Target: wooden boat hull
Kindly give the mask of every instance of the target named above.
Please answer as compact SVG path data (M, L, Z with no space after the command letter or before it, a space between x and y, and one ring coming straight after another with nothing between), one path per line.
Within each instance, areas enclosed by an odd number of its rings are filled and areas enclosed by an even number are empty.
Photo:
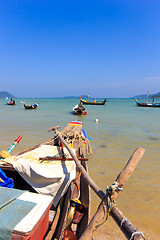
M83 175L82 176L77 168L76 170L76 179L72 181L66 193L60 200L56 208L52 206L52 207L49 211L53 217L51 221L50 219L50 224L45 236L44 239L48 240L55 239L63 239L66 227L66 223L70 207L71 199L79 199L85 207L85 212L83 217L81 221L77 224L72 224L72 228L73 228L78 240L85 230L89 222L90 208L90 189L88 184L86 184L86 181ZM14 169L12 165L8 164L1 164L0 162L0 167L5 173L9 177L13 179L14 183L14 187L21 190L28 190L31 192L36 192L34 188L26 182L18 172ZM66 132L70 131L74 128L76 132L79 127L79 124L74 121L67 126L69 128L61 130L61 134L64 134L66 137ZM52 138L48 141L43 144L42 145L49 145L58 146L57 138L55 135L55 139ZM76 150L77 157L84 158L84 151L79 149L83 144L82 142ZM18 156L24 153L30 152L31 150L38 149L42 144L36 146L20 153ZM81 164L87 171L87 165L86 160L80 160Z
M156 108L160 108L160 103L146 103L138 101L135 97L135 99L136 103L138 107L149 107Z
M87 115L87 111L82 112L80 111L74 111L74 114L77 115Z
M50 222L50 225L46 233L46 237L44 237L44 240L59 239L63 239L63 237L65 229L65 225L70 206L70 202L72 198L73 199L77 198L77 189L76 185L72 182L66 193L62 198L59 203L56 209L55 210L52 206L49 211L49 215L53 216L53 221ZM85 214L80 222L77 227L76 232L78 239L79 239L81 235L82 235L89 223L90 213L90 202L91 204L90 188L88 184L86 184L86 182L83 176L81 174L80 178L79 183L81 195L80 196L80 200L85 206ZM20 175L16 172L12 166L9 165L5 167L4 166L0 166L1 168L5 173L8 177L13 178L14 182L14 188L22 190L28 190L28 191L36 193L36 192ZM87 165L85 161L80 162L84 168L88 171L88 169ZM14 233L14 240L18 240L18 239ZM79 174L78 172L77 175Z
M156 108L160 108L160 104L153 104L141 103L137 103L137 106L140 107L149 107Z
M101 101L97 102L89 102L85 100L84 100L80 97L81 102L85 105L105 105L105 104L107 100L105 99L106 100L99 102Z
M38 105L39 104L29 105L25 105L24 103L24 107L26 110L31 109L37 109Z
M7 105L12 105L10 106L15 105L16 105L15 102L15 101L11 102L7 102Z
M73 109L73 113L76 115L87 115L87 111L86 110L82 104L81 101L80 103L76 105Z

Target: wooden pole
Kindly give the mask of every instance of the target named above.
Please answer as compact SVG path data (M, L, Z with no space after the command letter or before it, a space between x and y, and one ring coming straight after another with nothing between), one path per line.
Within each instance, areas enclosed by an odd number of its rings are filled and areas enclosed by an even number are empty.
M112 210L110 214L118 225L126 237L127 239L138 240L144 240L145 238L142 232L138 231L138 229L134 227L130 221L125 217L116 204L112 207Z
M118 207L117 205L113 205L111 210L110 214L116 223L117 223L121 230L123 232L127 239L138 240L143 240L145 239L142 232L138 231L138 229L134 227L134 225L126 218ZM91 240L94 233L106 219L107 213L106 197L101 202L95 214L90 222L88 226L82 235L79 240Z
M143 155L145 150L142 148L138 147L131 156L127 163L123 169L116 178L115 183L119 183L117 184L122 187L125 184L137 165L139 161ZM106 199L105 197L101 202L97 210L90 223L81 237L80 240L89 239L91 239L94 232L97 228L97 226L101 224L105 219L107 214L107 210ZM138 233L138 236L136 233L137 229L133 226L129 220L127 219L121 227L122 231L129 240L134 232L135 234L132 239L144 239L142 233ZM126 218L118 208L118 206L114 205L113 204L110 214L113 218L118 224L120 226ZM118 195L119 191L115 191L115 192L111 197L111 201L115 200L115 199Z
M116 179L115 182L117 182L120 187L123 187L127 181L128 179L131 175L136 167L138 163L142 157L145 151L143 148L139 147L133 152L133 153L127 163L123 169L119 174ZM111 200L113 201L117 196L119 192L120 191L114 191L116 192L112 195Z
M78 168L81 172L83 175L86 181L96 194L102 199L105 197L105 193L97 186L89 176L87 172L83 167L76 156L75 152L70 148L59 132L60 131L57 131L56 127L54 128L50 129L55 131L55 132L63 143L66 148L67 149L74 160Z
M94 191L102 200L97 211L86 230L81 237L80 240L85 239L90 239L97 227L96 227L100 221L98 220L102 219L102 215L106 217L106 195L93 181L89 176L88 174L79 162L74 152L68 145L60 134L57 130L56 128L52 128L58 136L71 155L80 171L81 171L86 181L89 185ZM123 170L120 172L116 179L117 184L122 187L126 182L134 170L145 151L142 147L138 147L131 156ZM130 222L126 221L122 226L124 229L125 235L130 235L130 238L138 240L136 233L132 238L132 236L137 230ZM118 208L117 206L113 206L111 211L110 214L116 222L116 213L121 212ZM114 196L113 194L111 200L114 200L117 196L119 192L120 191L115 191ZM144 234L139 234L140 236L139 240L140 239L144 239L142 235ZM127 219L124 216L123 219ZM130 231L127 230L130 229Z

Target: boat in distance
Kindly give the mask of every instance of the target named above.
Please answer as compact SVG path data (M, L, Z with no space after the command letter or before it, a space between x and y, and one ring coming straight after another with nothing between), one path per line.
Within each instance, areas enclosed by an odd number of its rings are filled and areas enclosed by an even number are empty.
M80 103L76 105L73 109L73 113L76 115L87 115L87 111L86 110L82 104L82 102L80 102Z
M16 105L15 102L16 101L11 98L10 102L7 97L6 104L9 105Z
M135 96L135 100L138 107L149 107L160 108L160 103L156 103L154 102L150 103L142 102L138 100L137 99Z
M27 109L36 109L38 107L38 103L33 104L29 105L24 104L24 108Z
M80 101L85 105L105 105L105 104L107 101L105 98L104 101L96 101L96 98L93 102L84 100L80 97Z

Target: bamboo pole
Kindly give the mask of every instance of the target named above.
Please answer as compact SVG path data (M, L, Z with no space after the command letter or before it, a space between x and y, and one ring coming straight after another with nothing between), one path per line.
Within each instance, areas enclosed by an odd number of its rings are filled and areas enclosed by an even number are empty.
M106 195L93 181L83 167L82 167L73 151L68 145L60 134L55 127L49 130L54 130L55 132L63 143L75 161L76 164L79 169L82 173L86 181L89 185L94 191L102 200L97 211L86 230L80 239L81 240L87 239L91 239L91 237L94 231L95 231L100 219L102 219L102 212L104 217L105 216L106 210ZM117 182L119 186L123 186L126 182L134 170L145 151L142 147L138 147L133 153L127 163L123 170L121 171L116 179L116 183ZM122 225L124 229L123 232L126 232L125 236L126 234L130 235L130 239L139 239L144 239L143 234L139 234L139 238L137 238L137 234L134 234L137 230L128 220ZM111 211L110 214L116 222L116 213L121 212L118 208L117 206L113 206ZM112 200L114 200L117 196L119 191L118 191L113 194L111 201ZM125 218L124 214L123 216L122 220L127 218ZM130 231L127 230L130 229ZM133 233L134 235L132 236Z

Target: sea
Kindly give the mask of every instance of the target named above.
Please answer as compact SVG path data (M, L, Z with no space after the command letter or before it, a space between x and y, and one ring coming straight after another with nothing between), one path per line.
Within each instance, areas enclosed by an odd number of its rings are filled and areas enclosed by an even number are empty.
M131 221L134 226L147 235L147 239L154 239L153 235L156 239L160 239L160 225L159 221L160 217L160 108L149 108L137 107L134 99L120 98L112 98L108 99L105 105L96 106L88 105L84 105L87 111L87 116L77 116L73 115L73 107L79 103L79 99L59 98L29 98L31 99L17 98L15 106L6 105L5 99L0 99L0 150L7 150L18 136L22 136L22 140L14 149L11 153L13 155L33 146L44 142L53 136L54 132L48 132L48 129L55 126L61 126L60 130L64 128L70 121L77 119L82 121L83 126L91 140L91 145L93 153L89 157L88 163L89 175L98 186L105 192L107 187L113 183L137 147L141 147L145 149L145 153L131 176L116 200L116 203L125 216ZM91 189L92 202L91 200L91 216L95 212L100 202L100 200ZM33 110L24 110L23 102L31 104L39 103L38 109ZM105 223L105 228L107 227L107 223ZM114 238L118 240L123 238Z

